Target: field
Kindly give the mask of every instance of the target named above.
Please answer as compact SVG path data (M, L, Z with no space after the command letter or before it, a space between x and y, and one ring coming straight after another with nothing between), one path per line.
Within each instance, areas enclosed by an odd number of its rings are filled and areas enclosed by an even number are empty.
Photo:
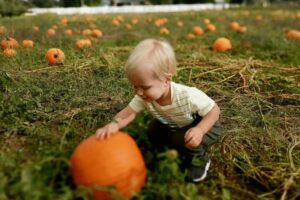
M186 183L178 165L178 158L172 159L168 158L168 152L160 155L161 161L156 168L148 170L148 179L144 188L132 199L183 199L187 200L220 199L225 200L240 199L300 199L300 40L286 38L286 31L293 29L300 29L300 14L299 7L283 7L257 8L253 7L218 11L148 14L116 14L65 16L50 15L26 16L10 18L0 18L0 26L4 26L7 31L1 29L1 39L10 36L16 38L20 45L23 39L32 39L35 44L33 48L16 48L17 55L12 57L0 56L0 200L54 200L87 199L85 188L75 188L68 172L70 155L77 144L85 138L94 133L97 128L110 121L112 117L130 101L133 91L126 78L123 67L132 48L141 40L150 37L164 37L172 44L177 55L178 71L174 81L202 89L218 103L222 111L220 119L224 127L223 138L210 149L211 168L205 181L198 184ZM146 113L142 113L126 130L135 138L143 153L147 166L153 159L153 155L147 150L150 145L143 134L151 117ZM53 47L59 48L64 51L66 58L63 65L49 66L45 59L46 50ZM212 51L212 44L219 36L231 39L232 49L225 52ZM103 37L82 36L82 30L99 28L103 33ZM167 35L161 35L155 21L161 18L166 18L164 26L171 32ZM204 29L204 34L191 39L186 38L196 24ZM76 40L87 38L92 41L92 46L80 49L75 47ZM246 32L233 31L228 26L233 20L248 28ZM218 28L213 32L205 31L204 19L208 19ZM56 34L51 37L47 35L47 30L55 25ZM120 23L117 27L112 24L112 19L117 17ZM72 29L73 35L67 36L63 33L67 29ZM180 28L177 24L178 20L184 24ZM33 26L39 27L39 31L34 31Z

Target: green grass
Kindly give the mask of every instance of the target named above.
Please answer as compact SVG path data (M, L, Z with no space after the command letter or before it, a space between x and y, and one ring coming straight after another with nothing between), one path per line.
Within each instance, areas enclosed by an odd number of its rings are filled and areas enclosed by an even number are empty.
M8 32L0 37L13 36L20 42L24 39L32 39L36 43L33 49L17 48L17 56L12 58L0 57L0 199L30 200L41 199L45 200L86 199L85 189L75 187L68 172L70 155L77 144L107 122L131 100L133 92L123 72L123 66L132 48L141 40L150 37L160 37L158 28L153 25L154 20L161 17L167 17L169 21L165 26L170 30L171 34L165 37L174 47L178 60L178 73L174 80L178 82L198 87L208 93L220 105L222 112L220 119L224 126L224 135L221 141L210 149L212 165L207 178L203 183L195 184L184 182L184 174L178 169L178 160L169 159L164 153L156 169L148 169L148 180L141 192L135 195L134 199L223 199L300 199L300 84L300 41L286 39L285 31L289 29L300 29L300 18L295 18L298 8L250 8L182 13L144 14L122 14L126 22L117 28L110 25L114 14L95 15L95 21L88 23L83 16L77 16L77 21L70 21L67 26L59 26L56 36L47 38L46 30L54 24L58 25L60 16L52 15L27 16L0 19L0 24L6 27ZM154 155L146 149L150 146L143 134L151 117L147 113L139 116L126 130L135 137L143 152L147 164L151 164ZM76 40L85 37L77 33L70 37L64 36L63 30L69 28L80 31L89 27L97 27L103 31L104 36L98 39L92 38L93 47L80 50L74 48ZM191 31L193 24L204 27L203 18L209 18L217 27L217 32L207 33L191 41L186 39L186 35ZM66 55L66 60L63 66L48 66L44 57L47 50L52 47L62 48ZM233 49L225 53L215 53L210 48L215 38L226 36L232 41ZM237 21L249 29L245 34L233 32L227 28L230 21ZM129 30L123 25L136 16L140 22ZM184 27L178 29L175 22L179 19L184 22ZM32 31L32 24L40 26L40 32L36 33ZM258 14L264 18L259 23L255 19ZM70 19L74 16L66 16Z

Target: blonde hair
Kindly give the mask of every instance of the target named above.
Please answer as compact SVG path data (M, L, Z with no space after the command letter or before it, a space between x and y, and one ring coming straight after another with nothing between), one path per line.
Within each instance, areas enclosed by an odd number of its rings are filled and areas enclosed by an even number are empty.
M166 41L161 39L155 39L149 38L151 39L146 39L142 41L134 48L129 57L125 65L125 69L127 74L134 69L135 69L144 65L150 65L153 70L154 74L160 79L169 75L172 76L176 74L176 59L174 51L170 44Z

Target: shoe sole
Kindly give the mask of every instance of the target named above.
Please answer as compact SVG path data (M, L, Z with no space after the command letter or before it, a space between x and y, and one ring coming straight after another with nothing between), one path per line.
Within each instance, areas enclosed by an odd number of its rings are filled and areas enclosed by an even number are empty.
M200 178L194 179L193 178L193 182L199 182L205 179L207 175L207 172L210 166L211 161L209 160L205 167L205 170L203 174Z

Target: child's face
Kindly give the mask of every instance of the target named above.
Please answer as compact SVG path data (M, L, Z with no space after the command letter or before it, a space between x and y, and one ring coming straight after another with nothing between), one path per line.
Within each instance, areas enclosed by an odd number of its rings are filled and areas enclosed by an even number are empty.
M162 99L167 96L169 89L169 85L170 81L167 77L165 80L161 80L157 77L155 75L153 71L152 70L145 66L146 67L139 67L128 73L128 78L132 85L133 85L135 93L139 96L144 100L149 102L154 101L158 101Z

